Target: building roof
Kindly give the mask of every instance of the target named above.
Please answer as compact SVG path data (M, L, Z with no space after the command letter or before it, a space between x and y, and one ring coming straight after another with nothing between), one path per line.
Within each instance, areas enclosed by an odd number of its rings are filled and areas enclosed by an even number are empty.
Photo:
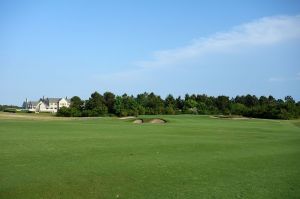
M46 101L49 103L58 103L59 100L63 98L46 98Z
M28 104L31 104L33 106L37 106L39 102L40 101L29 101Z
M71 100L66 98L64 99L69 103L71 103Z
M70 98L69 100L66 96L66 98L47 98L43 99L42 97L39 101L27 101L27 105L26 106L26 101L24 101L23 106L24 107L31 105L32 106L36 106L41 102L49 106L50 103L59 103L60 100L65 99L69 104L70 102Z

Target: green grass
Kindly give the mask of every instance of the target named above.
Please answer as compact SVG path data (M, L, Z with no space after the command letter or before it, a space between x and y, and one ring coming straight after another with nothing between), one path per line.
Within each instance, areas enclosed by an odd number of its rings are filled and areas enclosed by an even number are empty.
M131 122L114 118L99 118L92 120L74 120L54 121L15 119L0 119L0 198L6 199L65 198L95 198L99 199L116 198L138 199L201 198L223 199L242 198L265 199L271 198L286 199L300 198L300 126L298 121L213 119L206 116L185 116L158 116L167 120L167 124L132 124Z

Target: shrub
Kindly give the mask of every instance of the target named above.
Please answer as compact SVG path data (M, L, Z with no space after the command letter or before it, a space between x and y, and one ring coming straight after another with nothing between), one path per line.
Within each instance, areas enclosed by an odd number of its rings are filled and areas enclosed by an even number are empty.
M57 113L57 116L70 117L71 116L71 112L69 108L65 107L63 107L59 109Z
M16 113L18 111L14 108L8 108L4 109L4 112Z

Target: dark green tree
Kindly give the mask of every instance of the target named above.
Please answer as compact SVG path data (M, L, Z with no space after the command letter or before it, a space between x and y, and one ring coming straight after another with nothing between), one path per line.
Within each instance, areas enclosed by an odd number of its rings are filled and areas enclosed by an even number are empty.
M216 105L220 112L220 113L224 114L228 114L229 113L230 105L230 101L228 96L225 96L221 95L223 96L218 96L216 99Z
M86 101L85 109L87 110L88 116L102 116L108 113L106 112L108 111L106 106L105 103L103 96L98 93L99 92L94 92L89 99L89 100Z
M82 101L80 97L76 96L75 96L71 98L70 103L71 101L70 108L74 108L78 110L81 110L83 107L84 102Z
M114 109L115 99L115 95L111 92L105 92L103 95L104 99L104 102L108 109L108 112L112 114L114 114Z

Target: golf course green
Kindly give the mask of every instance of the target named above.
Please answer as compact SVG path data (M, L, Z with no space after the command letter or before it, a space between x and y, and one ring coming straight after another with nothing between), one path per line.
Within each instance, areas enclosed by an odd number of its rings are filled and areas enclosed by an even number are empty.
M183 115L176 116L151 116L153 118L162 118L168 122L161 124L154 124L150 123L134 124L132 119L105 118L83 119L40 119L22 117L18 118L0 118L0 199L63 199L67 198L106 199L120 198L133 199L184 199L192 198L225 199L242 198L265 199L272 198L285 199L293 199L300 198L300 120L285 121L281 120L239 119L213 118L209 116ZM150 116L141 116L146 118Z

